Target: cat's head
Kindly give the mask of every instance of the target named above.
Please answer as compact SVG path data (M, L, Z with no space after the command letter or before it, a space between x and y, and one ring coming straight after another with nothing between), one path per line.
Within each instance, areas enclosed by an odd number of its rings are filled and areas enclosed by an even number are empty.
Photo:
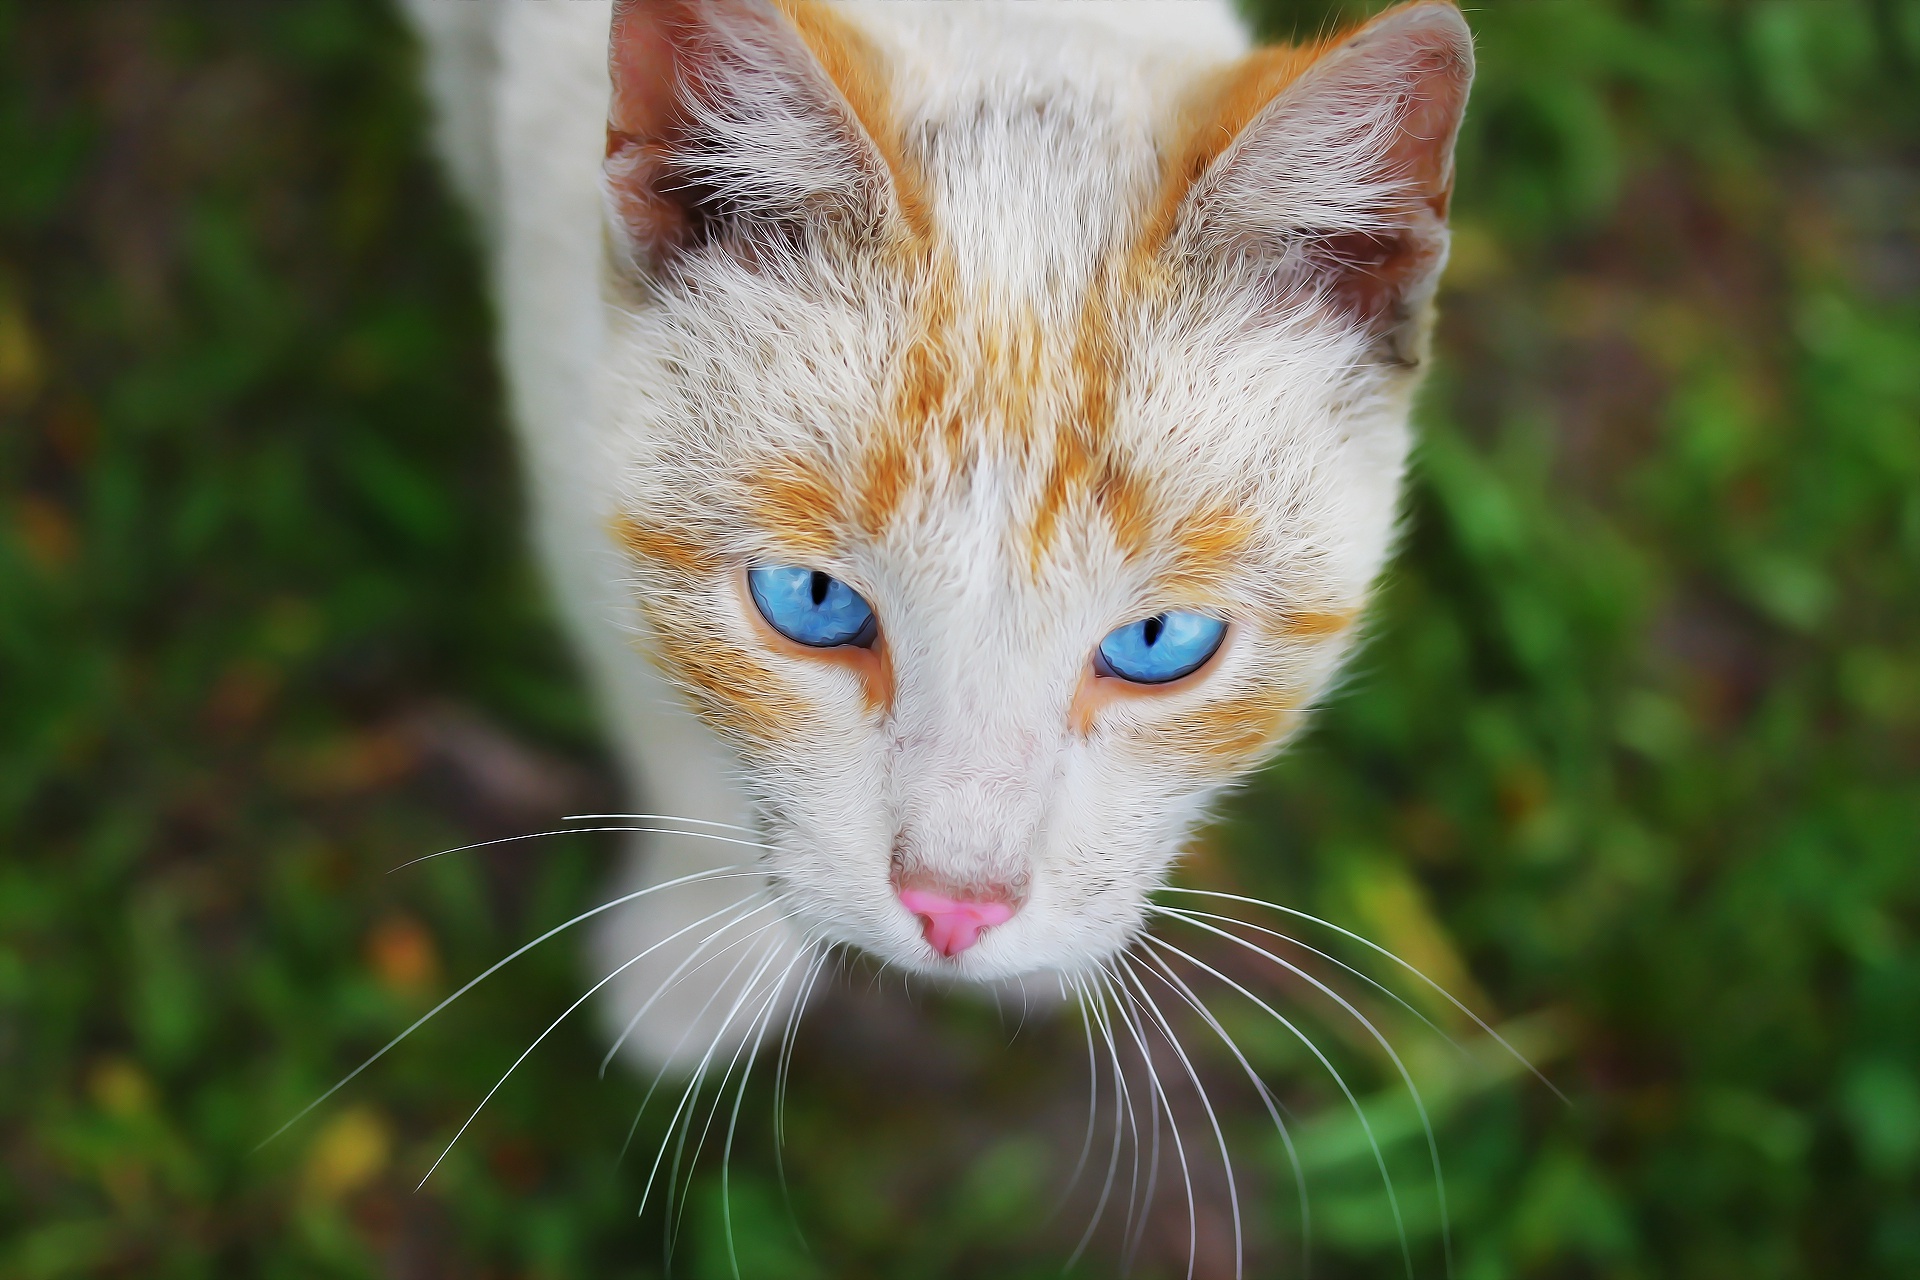
M655 658L740 756L774 848L765 865L804 926L910 969L981 978L1081 968L1126 944L1142 922L1146 901L1212 797L1293 734L1338 663L1389 548L1434 283L1445 256L1452 145L1472 72L1470 37L1451 3L1410 4L1328 43L1215 62L1090 35L1068 49L1045 35L998 36L948 12L745 0L617 5L608 158L615 421L630 455L617 522Z

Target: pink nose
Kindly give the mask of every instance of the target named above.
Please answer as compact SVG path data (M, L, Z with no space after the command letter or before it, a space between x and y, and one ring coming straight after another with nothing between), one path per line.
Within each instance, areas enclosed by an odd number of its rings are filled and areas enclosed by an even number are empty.
M899 891L899 899L906 908L922 919L924 940L940 955L950 958L973 946L983 930L1003 923L1014 915L1014 907L1006 902L959 900L926 890L905 888Z

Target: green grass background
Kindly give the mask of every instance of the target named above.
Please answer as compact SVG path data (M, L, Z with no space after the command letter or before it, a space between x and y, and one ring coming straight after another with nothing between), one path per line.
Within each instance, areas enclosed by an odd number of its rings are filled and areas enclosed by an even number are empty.
M614 800L590 714L528 563L471 236L424 155L412 49L374 0L0 0L0 1277L634 1277L662 1275L663 1215L636 1216L646 1160L618 1157L641 1086L618 1072L597 1083L598 1033L570 1023L529 1060L422 1191L413 1184L498 1074L586 980L577 950L556 943L510 969L273 1143L255 1144L460 980L591 901L607 847L584 837L387 868L443 846L536 828L569 806ZM1251 786L1199 854L1193 880L1280 898L1366 933L1457 985L1544 1065L1571 1103L1530 1082L1414 983L1400 989L1468 1053L1342 978L1404 1052L1435 1113L1460 1277L1906 1277L1920 1272L1920 7L1909 0L1527 0L1475 8L1481 72L1461 149L1456 241L1402 551L1374 614L1371 642L1309 736ZM1057 1275L1089 1205L1045 1219L1081 1139L1085 1049L1075 1022L1019 1028L971 1004L924 999L889 1014L901 1044L803 1039L789 1111L790 1226L756 1083L722 1200L714 1151L693 1172L673 1273L728 1276L727 1218L746 1277ZM1223 1017L1293 1114L1313 1194L1315 1275L1403 1275L1390 1212L1359 1130L1323 1070L1273 1025L1219 993ZM1399 1188L1418 1274L1444 1274L1425 1146L1389 1063L1334 1005L1256 965L1240 970L1309 1027L1363 1096ZM1202 1073L1220 1092L1250 1226L1250 1276L1300 1274L1294 1194L1281 1150L1229 1057L1187 1020ZM1155 1210L1136 1275L1183 1274L1185 1206ZM1232 1275L1216 1183L1202 1177L1200 1275ZM1339 8L1306 0L1265 6L1272 33L1320 31ZM1397 984L1366 952L1325 933L1308 939ZM1105 1237L1078 1273L1118 1268ZM665 1132L655 1115L634 1141L649 1156Z

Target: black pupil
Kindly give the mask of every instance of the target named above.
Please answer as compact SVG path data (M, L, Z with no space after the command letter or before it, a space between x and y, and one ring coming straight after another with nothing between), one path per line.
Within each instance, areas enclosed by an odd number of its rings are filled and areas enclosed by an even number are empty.
M1158 639L1164 630L1165 624L1163 616L1155 616L1145 621L1143 625L1144 640L1147 646L1151 647L1156 644Z
M826 573L815 571L811 574L810 583L810 594L813 605L817 607L823 605L833 580Z

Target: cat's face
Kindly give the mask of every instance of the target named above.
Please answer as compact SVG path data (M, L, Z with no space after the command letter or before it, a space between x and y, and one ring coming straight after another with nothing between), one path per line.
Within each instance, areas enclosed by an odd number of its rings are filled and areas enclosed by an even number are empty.
M738 752L763 813L769 873L804 926L910 969L986 979L1083 967L1123 946L1209 798L1286 739L1336 666L1389 546L1427 297L1441 258L1449 147L1471 63L1457 14L1442 5L1405 10L1331 50L1261 55L1195 83L1175 102L1070 83L976 84L920 102L888 71L899 52L810 7L731 4L626 9L616 21L610 182L620 253L610 410L630 451L617 533L631 557L652 654ZM808 608L852 610L842 632L795 629ZM1142 669L1145 640L1191 650Z

